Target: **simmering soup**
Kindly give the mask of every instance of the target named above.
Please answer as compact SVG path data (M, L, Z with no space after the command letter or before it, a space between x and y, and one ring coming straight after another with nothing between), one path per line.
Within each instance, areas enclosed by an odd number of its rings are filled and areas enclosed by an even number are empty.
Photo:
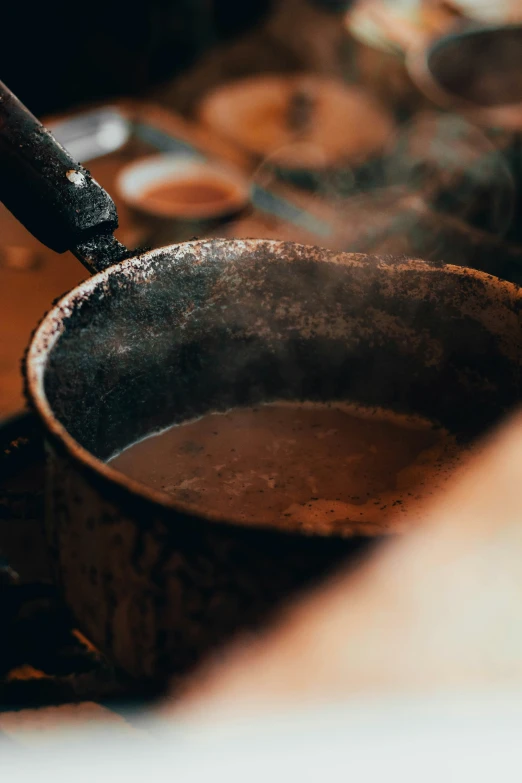
M462 458L462 448L446 430L435 427L428 421L348 404L284 403L278 402L249 408L237 408L224 413L212 413L150 436L130 446L109 461L113 467L142 483L193 507L198 511L255 524L269 523L284 528L349 535L358 533L375 534L402 528L406 512L444 485Z

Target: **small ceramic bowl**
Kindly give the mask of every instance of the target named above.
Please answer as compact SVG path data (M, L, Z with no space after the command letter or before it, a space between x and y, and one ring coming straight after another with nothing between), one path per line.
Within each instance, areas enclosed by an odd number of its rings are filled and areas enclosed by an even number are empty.
M249 185L241 173L226 165L206 161L199 157L176 153L156 155L140 159L124 168L118 177L117 186L121 197L133 208L154 217L197 222L223 218L240 212L249 203Z

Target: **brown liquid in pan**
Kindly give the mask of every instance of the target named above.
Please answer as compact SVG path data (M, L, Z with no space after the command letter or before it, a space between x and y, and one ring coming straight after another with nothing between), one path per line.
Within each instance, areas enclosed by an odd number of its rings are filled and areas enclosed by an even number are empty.
M202 514L208 513L249 523L268 523L284 528L349 535L357 533L374 534L402 529L406 512L444 485L462 457L462 449L451 435L423 420L404 417L381 410L371 410L348 404L274 403L252 408L238 408L225 413L215 413L169 429L134 444L109 461L111 466L146 485L191 505Z

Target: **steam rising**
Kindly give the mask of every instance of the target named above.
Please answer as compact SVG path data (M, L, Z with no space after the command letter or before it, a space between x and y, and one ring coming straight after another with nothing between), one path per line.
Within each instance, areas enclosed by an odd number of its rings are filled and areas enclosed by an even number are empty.
M362 164L328 166L325 155L318 144L297 139L295 143L274 151L262 161L253 175L251 182L266 189L281 190L281 180L305 186L304 211L300 224L289 229L281 215L281 224L268 225L265 236L314 243L334 249L381 254L405 255L473 267L504 276L506 265L513 261L520 264L520 252L503 241L512 228L516 197L514 177L510 168L508 144L501 144L502 137L479 129L459 115L423 112L399 128L381 157ZM290 171L281 168L280 160L308 160L307 169ZM317 217L321 218L322 231L317 231ZM249 226L244 235L252 235Z
M386 185L402 185L418 195L430 206L498 236L503 236L511 225L515 200L514 180L502 151L496 147L484 132L461 117L453 114L437 114L429 112L421 114L401 128L394 148L384 162L384 181Z

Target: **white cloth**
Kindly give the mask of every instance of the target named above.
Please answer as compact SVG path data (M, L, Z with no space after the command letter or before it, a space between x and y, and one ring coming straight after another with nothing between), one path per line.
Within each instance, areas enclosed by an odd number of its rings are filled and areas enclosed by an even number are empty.
M297 712L277 713L228 722L190 725L147 722L142 724L143 736L138 740L104 726L81 733L69 731L44 745L27 750L1 746L1 779L18 783L140 783L147 781L158 783L259 783L290 781L305 783L383 783L452 783L520 780L522 775L522 705L520 692L509 688L505 692L445 693L438 696L365 700L337 706L321 705Z

